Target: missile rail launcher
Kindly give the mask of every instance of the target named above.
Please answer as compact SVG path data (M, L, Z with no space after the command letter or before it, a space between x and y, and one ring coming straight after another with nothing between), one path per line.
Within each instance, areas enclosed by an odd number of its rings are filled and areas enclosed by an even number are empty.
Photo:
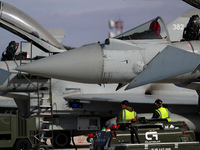
M186 123L182 121L172 122L168 122L167 120L159 119L152 119L148 120L144 119L138 123L129 123L121 124L118 129L114 128L114 129L104 131L100 131L94 134L94 140L90 146L90 150L200 150L200 146L199 141L196 141L195 134L192 130L189 129Z

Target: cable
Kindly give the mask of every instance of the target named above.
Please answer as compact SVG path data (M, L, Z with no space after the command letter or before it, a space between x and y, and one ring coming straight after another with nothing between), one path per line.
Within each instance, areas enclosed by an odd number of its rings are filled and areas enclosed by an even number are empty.
M77 150L77 148L74 141L73 130L71 130L71 132L72 142L75 148L75 150Z

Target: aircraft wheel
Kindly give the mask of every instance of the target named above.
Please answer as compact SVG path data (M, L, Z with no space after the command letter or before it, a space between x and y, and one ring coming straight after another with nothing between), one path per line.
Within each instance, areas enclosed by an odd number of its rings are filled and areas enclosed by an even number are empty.
M54 147L59 148L65 148L69 147L71 141L70 136L70 135L66 133L60 133L62 132L58 133L54 136Z
M20 139L16 142L15 146L15 150L30 150L30 146L31 148L30 143L27 139Z

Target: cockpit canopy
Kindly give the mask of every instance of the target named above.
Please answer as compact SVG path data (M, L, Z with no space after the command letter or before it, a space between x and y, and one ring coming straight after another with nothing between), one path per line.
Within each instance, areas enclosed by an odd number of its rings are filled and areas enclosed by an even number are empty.
M28 41L34 42L33 43L33 44L46 52L51 52L55 53L63 51L65 49L53 36L36 21L25 13L17 8L6 3L0 1L0 27L1 27L15 34Z
M161 17L157 17L157 18L151 20L141 25L130 30L119 35L113 38L124 40L135 40L152 39L167 39L168 41L169 36L168 32L166 28L166 26Z

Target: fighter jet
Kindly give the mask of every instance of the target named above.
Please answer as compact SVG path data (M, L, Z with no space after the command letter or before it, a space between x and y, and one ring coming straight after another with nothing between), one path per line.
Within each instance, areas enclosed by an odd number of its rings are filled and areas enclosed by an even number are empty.
M160 98L164 100L164 104L167 105L172 114L171 115L172 120L183 120L187 122L191 129L193 129L197 132L199 132L199 118L197 106L198 102L198 97L195 92L187 89L180 89L174 85L164 84L151 84L133 89L133 90L124 91L124 88L120 89L116 92L115 89L117 84L101 86L96 84L84 84L53 79L52 80L52 89L53 103L55 134L54 139L54 143L63 147L69 144L70 135L66 131L74 130L76 135L83 134L87 132L91 132L93 130L99 130L105 121L117 115L120 110L120 102L124 99L129 100L132 104L137 112L148 113L141 115L148 116L152 115L153 109L152 105L156 98ZM20 78L20 72L11 69L20 65L19 60L5 60L0 63L2 77L0 81L0 90L3 96L9 96L20 102L19 108L26 108L29 103L31 111L36 110L34 96L37 90L36 87L31 84L36 80L27 74L30 78L31 82L24 78ZM120 50L124 45L127 50L123 50L133 55L132 44L118 39L109 39L115 42L119 46L111 45L115 50L111 49L110 45L95 44L80 48L87 50L87 47L99 48L99 46L107 46L107 54L103 57L105 58L118 52L124 54ZM22 31L17 24L15 26L14 19L9 18L5 22L1 21L1 26L10 31L26 38L31 33ZM5 3L2 3L2 11L6 11L6 14L11 13L10 17L13 17L12 12L19 13L15 8L10 6ZM46 89L45 84L49 78L42 78L40 89ZM52 44L45 42L41 44L42 50L49 51L44 45ZM124 63L118 67L123 67L129 64L129 60L121 62ZM93 55L96 53L97 57L102 51L93 51L89 49ZM109 59L113 63L106 67L111 68L114 63L115 59ZM99 61L99 57L93 58L93 62ZM64 141L59 141L59 137L66 138ZM56 51L54 47L52 52L57 53L61 50ZM80 50L73 50L71 54L78 52ZM22 20L25 15L18 15ZM121 55L122 59L126 58L126 55ZM14 21L9 25L9 20ZM154 38L155 45L158 41ZM33 38L37 42L41 40ZM166 44L165 40L163 40L163 44ZM36 62L41 60L32 60ZM134 72L140 72L139 69ZM134 54L138 54L137 50ZM178 105L180 109L176 109ZM54 56L60 55L58 53ZM157 19L161 19L159 16ZM36 21L30 21L33 23ZM13 26L9 28L7 26ZM93 70L97 72L97 69ZM31 42L32 38L29 39ZM115 79L117 82L118 78ZM39 47L38 44L35 45Z
M197 89L200 75L199 70L200 57L199 46L200 42L198 36L200 35L191 33L191 26L199 26L199 17L194 14L190 15L191 18L187 20L187 26L183 24L177 25L179 24L173 24L173 30L178 30L178 28L182 31L183 36L181 41L172 41L166 25L161 17L157 17L141 25L113 38L107 39L102 43L92 44L76 49L72 51L68 51L58 54L21 66L17 67L17 70L43 76L72 81L86 83L102 84L113 83L118 83L119 85L117 89L127 84L126 90L150 83L155 82L182 84L193 84Z

